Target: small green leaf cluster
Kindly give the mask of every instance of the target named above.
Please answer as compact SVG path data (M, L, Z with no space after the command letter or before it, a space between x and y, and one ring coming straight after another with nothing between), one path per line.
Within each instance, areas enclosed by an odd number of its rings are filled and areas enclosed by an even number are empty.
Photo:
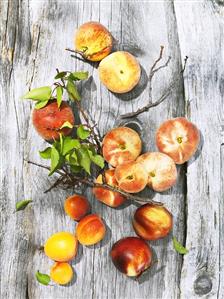
M70 99L74 101L80 101L81 97L77 89L76 82L77 81L84 80L88 78L88 72L73 72L65 71L59 72L58 70L57 76L56 74L55 79L60 81L58 81L54 82L53 87L49 86L45 86L37 88L35 88L26 93L22 98L25 99L30 99L34 101L36 101L35 107L36 109L40 109L44 107L48 104L49 101L54 100L56 100L59 108L62 102L62 98L64 91L66 91Z
M90 130L85 128L84 125L79 125L76 132L77 134L77 138L73 138L70 136L64 136L60 133L60 140L53 143L51 147L47 147L42 151L39 152L42 158L51 160L51 166L49 175L51 175L56 171L63 168L63 166L68 166L73 173L79 173L84 171L90 175L91 173L91 167L92 163L96 165L101 168L105 167L104 166L104 158L96 152L94 145L88 142L88 138L92 132ZM64 124L63 123L63 127L71 125L68 122Z

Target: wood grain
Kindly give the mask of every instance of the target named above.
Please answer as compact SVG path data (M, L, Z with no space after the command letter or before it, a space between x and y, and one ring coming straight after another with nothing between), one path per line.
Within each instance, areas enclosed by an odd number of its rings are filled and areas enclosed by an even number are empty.
M224 124L223 113L224 80L223 7L220 1L202 3L198 2L138 1L15 1L0 1L0 103L1 115L0 119L1 185L0 201L1 211L0 222L1 234L0 255L1 261L0 274L0 290L1 298L41 298L45 299L56 298L144 299L197 298L204 295L210 298L224 298L224 273L222 252L224 248L223 195ZM91 76L85 83L79 86L82 97L82 105L98 123L102 135L114 126L125 124L139 131L144 142L144 151L155 150L154 134L160 123L169 118L184 115L197 124L202 134L201 151L188 164L178 168L179 176L177 186L162 194L152 194L155 200L163 201L173 214L175 223L172 234L190 250L184 258L174 251L172 244L172 236L156 242L151 242L154 253L154 260L158 261L139 282L126 278L115 269L109 257L110 248L115 241L124 236L134 235L131 223L131 218L136 207L133 203L119 209L111 209L95 200L90 189L82 189L92 203L92 210L102 215L108 227L107 237L103 242L90 248L80 247L78 258L73 262L76 275L71 284L65 287L60 286L46 287L37 283L34 275L37 270L48 274L52 262L38 249L52 233L59 231L75 231L75 225L63 212L63 200L77 190L55 190L47 194L42 194L51 182L45 171L27 164L24 159L40 162L38 151L47 145L32 128L30 116L33 106L31 102L19 100L27 89L52 83L56 66L61 70L88 70ZM113 94L100 84L97 69L74 59L64 49L68 47L72 48L75 28L89 20L99 21L111 31L116 41L115 49L121 49L129 51L137 57L141 64L143 76L140 85L131 93L121 96ZM172 57L170 65L155 76L153 83L153 98L158 98L174 77L178 79L172 95L159 106L132 120L122 120L119 116L124 113L134 111L148 102L148 90L146 86L147 73L153 62L159 55L160 45L165 45L164 61L170 54ZM17 200L32 198L34 203L23 212L13 214ZM179 74L185 55L189 56L189 63L183 79Z

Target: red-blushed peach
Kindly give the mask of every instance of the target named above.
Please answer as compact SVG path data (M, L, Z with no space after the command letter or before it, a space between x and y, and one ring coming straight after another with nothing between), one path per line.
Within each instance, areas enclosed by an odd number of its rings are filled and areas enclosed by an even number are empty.
M53 234L46 242L44 246L44 251L47 256L51 259L60 262L66 262L71 260L76 256L78 247L78 241L76 237L72 234L68 232L60 232Z
M142 143L140 138L137 132L130 128L126 127L119 127L111 130L106 134L104 138L102 143L103 149L103 155L105 160L114 167L116 167L120 164L133 161L140 155L142 148Z
M98 200L111 207L117 207L124 203L126 199L126 198L119 193L117 192L110 191L110 190L98 187L94 187L96 188L93 188L93 193ZM116 187L118 187L118 184L115 178L115 170L113 169L107 169L104 174L106 183L111 186ZM96 182L97 183L102 184L103 182L102 174L101 174L97 177Z
M143 240L137 237L127 237L118 241L113 245L110 253L113 263L118 270L128 276L134 277L139 276L146 270L150 267L152 259L152 252L150 246Z
M171 230L173 225L173 221L171 213L164 207L162 206L153 205L148 203L139 207L135 212L133 220L133 226L135 231L137 235L144 239L149 240L156 240L164 237L169 234Z
M105 57L111 52L113 44L113 40L112 36L108 30L101 24L99 22L95 22L91 21L91 22L84 23L84 24L80 26L76 32L75 37L75 49L82 52L84 57L88 60L93 61L99 61L103 59Z
M190 159L195 153L198 147L200 139L200 134L198 128L194 124L183 117L180 117L172 119L166 121L161 125L157 131L156 136L156 143L159 150L160 151L168 155L173 159L176 164L182 164Z
M76 228L76 235L78 239L79 242L83 245L93 245L101 241L104 237L106 232L106 228L104 223L101 218L101 217L95 214L91 214L81 219Z
M136 162L127 162L129 163L122 164L118 166L115 170L115 177L118 183L119 188L129 193L137 193L141 191L146 187L148 180L148 175L147 173L141 164Z
M65 136L71 134L72 129L67 127L60 129L61 127L66 121L73 125L75 121L73 112L70 106L66 102L62 102L59 109L56 101L50 101L46 106L40 109L34 109L32 116L33 124L36 130L42 138L49 141L52 140L56 140L60 138L60 132Z
M99 76L102 83L111 91L115 93L125 93L131 91L138 83L140 79L141 73L141 68L137 60L134 56L127 52L123 51L118 51L109 55L100 62L99 67Z
M90 210L90 206L89 202L86 197L82 196L83 195L74 194L66 199L64 205L64 209L67 215L69 215L73 220L78 221L82 218L87 214L88 214Z
M154 190L154 191L161 192L166 190L173 186L176 182L177 178L177 173L176 166L173 160L168 155L158 152L147 152L149 153L145 153L138 157L136 161L140 163L144 168L146 171L148 175L148 186Z
M57 262L51 267L50 274L50 278L56 283L60 285L64 285L68 283L72 280L73 276L73 270L70 264L63 262Z

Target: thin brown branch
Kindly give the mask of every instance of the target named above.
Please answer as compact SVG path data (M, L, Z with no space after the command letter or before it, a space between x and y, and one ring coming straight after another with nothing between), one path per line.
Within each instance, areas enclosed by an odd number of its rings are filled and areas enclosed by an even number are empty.
M100 137L95 133L94 126L91 126L90 123L89 118L87 114L81 106L81 105L77 100L76 102L77 106L85 121L87 126L92 130L92 134L95 142L97 146L99 151L100 151L101 147Z
M64 178L63 176L61 177L59 177L48 189L44 191L44 193L48 193L49 192L53 189L55 188L63 182Z
M158 63L162 58L163 56L164 46L160 46L160 52L159 56L155 61L150 70L150 74L152 74L155 68Z
M136 201L142 203L150 203L156 205L164 205L160 202L158 202L153 200L149 198L143 198L139 196L128 193L118 188L112 186L105 183L101 184L97 183L94 181L87 178L83 177L76 176L70 173L69 174L69 178L66 170L64 173L60 172L57 170L56 172L61 175L61 178L63 178L63 184L68 185L66 186L74 187L75 184L79 183L84 184L88 186L93 188L97 187L109 190L115 192L117 192L127 198L131 200ZM41 164L30 161L26 162L45 169L50 170L50 168ZM50 191L54 188L51 186ZM57 181L55 182L56 186L59 183L56 183ZM45 193L49 191L50 190L46 190Z
M153 102L151 102L152 98L152 79L155 73L162 69L163 68L167 67L171 59L170 55L169 57L165 64L160 66L157 68L155 68L159 61L162 60L164 47L162 46L161 46L159 58L156 60L150 70L149 79L149 100L150 102L145 106L141 108L140 108L136 111L124 114L120 116L123 119L135 117L142 113L146 112L151 108L155 107L161 104L171 93L176 84L177 80L175 77L167 89L157 101ZM184 64L182 69L180 72L182 75L185 70L188 58L188 56L186 56L184 60Z
M158 100L143 107L138 109L137 111L124 114L120 116L122 119L126 118L130 118L135 117L142 113L147 111L151 108L158 106L160 104L171 94L172 88L173 85L171 84L170 86L163 94ZM175 82L172 83L176 83L176 80Z

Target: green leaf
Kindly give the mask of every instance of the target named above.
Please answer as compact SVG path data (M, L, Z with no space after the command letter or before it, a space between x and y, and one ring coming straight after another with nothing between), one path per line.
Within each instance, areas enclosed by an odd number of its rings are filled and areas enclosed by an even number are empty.
M65 159L69 162L70 166L72 165L79 166L78 159L76 154L75 151L71 153L66 155Z
M51 159L51 147L48 147L42 151L39 151L39 155L40 153L41 158L46 159Z
M77 88L73 81L72 80L68 80L66 88L68 92L70 98L75 101L77 100L80 101L81 99L81 98L77 90Z
M61 72L59 72L55 77L55 79L60 79L65 77L67 73L68 72L63 71Z
M38 270L35 275L38 282L42 284L47 286L47 284L48 286L51 280L49 275L40 273Z
M89 137L91 132L89 131L91 130L85 129L83 125L80 125L77 130L77 136L81 139L83 140Z
M57 86L56 90L56 94L58 107L59 108L62 102L63 88L61 86Z
M24 210L27 206L28 204L32 202L32 200L22 200L16 203L16 211Z
M69 136L65 137L64 138L64 142L62 151L62 155L64 156L72 150L77 149L79 149L81 145L80 146L80 142L76 139L73 139Z
M100 155L96 154L98 155L93 155L92 151L89 150L88 152L91 160L94 164L98 165L99 167L103 169L104 167L104 158Z
M88 150L84 148L80 148L78 152L79 155L78 159L79 157L79 163L84 169L88 174L90 174L90 170L91 162L88 152Z
M67 122L64 122L62 126L61 125L60 129L67 128L73 128L73 126L69 121L65 121Z
M51 155L51 167L50 171L49 176L53 174L56 170L58 167L60 163L60 155L58 151L55 146L55 145L52 146Z
M51 87L49 86L43 86L45 87L36 88L31 90L23 96L24 99L28 99L40 101L45 101L50 99L51 95Z
M174 248L178 253L183 254L187 254L188 252L188 251L184 246L179 243L175 237L173 237L173 244Z
M46 101L38 101L35 105L35 109L37 109L37 110L42 108L46 106L47 105L49 100L44 100Z
M71 79L76 81L77 79L77 81L80 80L84 80L88 78L88 72L74 72L70 74L69 77Z

